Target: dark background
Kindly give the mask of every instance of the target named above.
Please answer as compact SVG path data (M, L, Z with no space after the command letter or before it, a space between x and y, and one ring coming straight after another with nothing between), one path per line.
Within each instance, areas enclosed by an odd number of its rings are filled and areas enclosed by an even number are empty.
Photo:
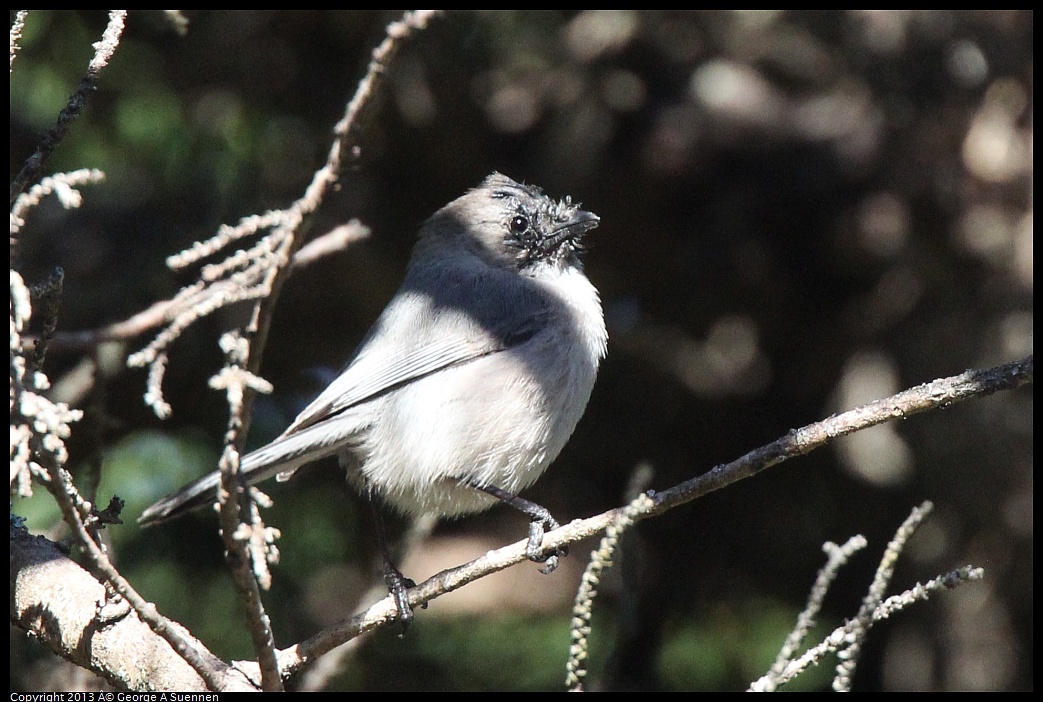
M566 521L622 504L636 466L652 467L651 488L666 488L817 419L925 381L1020 358L1032 350L1032 13L1024 11L685 11L457 11L435 21L401 51L378 109L360 137L361 152L313 221L313 235L356 217L374 230L369 240L291 277L280 300L261 372L277 389L258 401L251 443L256 446L278 433L344 362L399 283L419 221L494 170L579 201L602 218L585 260L588 275L602 293L610 334L609 351L585 417L555 465L528 495ZM892 593L966 563L985 567L986 580L915 606L873 630L855 689L1021 690L1032 688L1032 389L1026 388L865 432L639 525L595 604L591 687L646 690L741 689L767 669L824 561L821 544L864 533L870 546L845 569L825 605L823 632L855 612L888 539L915 504L931 499L937 508L898 566ZM101 168L107 181L84 189L84 207L68 213L51 201L32 212L11 262L31 284L61 265L66 275L59 330L83 330L124 319L193 281L194 271L170 273L164 258L244 216L286 206L300 195L328 152L331 132L393 14L370 11L192 11L183 37L158 12L132 11L124 38L87 107L44 171ZM228 408L206 382L222 365L215 339L233 316L223 312L193 327L174 345L165 388L174 416L160 423L143 404L145 372L121 368L120 357L147 344L147 335L102 354L113 370L86 395L64 395L88 411L70 443L73 468L103 462L102 502L113 492L127 499L128 525L111 530L117 563L136 587L225 658L250 656L209 512L143 532L132 521L155 497L214 467ZM561 689L570 603L589 545L579 544L559 572L546 578L524 563L422 610L405 640L381 631L353 654L327 689ZM277 504L266 520L284 532L269 605L279 646L286 646L359 609L358 597L378 576L364 511L328 465L270 491ZM103 11L33 11L11 77L11 175L17 172L81 78L106 20ZM525 536L524 519L496 510L437 528L403 568L417 580ZM69 686L52 656L12 630L12 690ZM46 367L59 398L83 354L55 348ZM45 497L14 504L42 532L52 525ZM829 662L799 684L828 686Z

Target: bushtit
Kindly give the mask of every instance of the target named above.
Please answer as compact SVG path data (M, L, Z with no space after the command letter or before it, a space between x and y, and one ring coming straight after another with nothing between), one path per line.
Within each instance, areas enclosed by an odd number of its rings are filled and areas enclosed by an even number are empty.
M607 334L598 292L585 276L578 256L583 235L598 225L599 218L566 200L554 202L534 186L520 184L495 172L474 189L440 209L421 226L404 281L341 374L274 441L242 457L240 469L244 482L254 483L274 475L284 481L303 465L330 455L338 456L351 483L368 497L374 496L404 515L451 517L485 510L501 499L526 513L531 521L527 556L553 567L558 555L541 553L543 530L558 527L548 511L516 495L536 481L565 445L586 407L601 359L606 353ZM156 502L139 519L148 526L214 502L220 477L216 471ZM387 563L386 578L404 619L409 618L402 575Z

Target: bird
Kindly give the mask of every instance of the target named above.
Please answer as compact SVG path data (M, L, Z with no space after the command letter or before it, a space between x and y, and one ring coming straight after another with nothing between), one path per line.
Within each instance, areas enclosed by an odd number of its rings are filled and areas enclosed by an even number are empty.
M543 553L543 534L559 525L547 509L518 496L544 473L569 439L586 408L608 340L600 296L582 269L583 238L601 219L568 198L553 200L539 188L494 172L474 188L441 208L421 224L403 281L341 373L273 441L241 457L240 479L249 485L274 476L285 482L302 466L329 456L337 456L353 488L404 516L451 518L481 512L502 501L524 512L531 519L526 555L552 571L561 552ZM161 499L145 510L138 521L144 526L154 525L215 502L221 474L215 471ZM404 591L413 584L392 565L384 543L385 579L405 624L413 617Z

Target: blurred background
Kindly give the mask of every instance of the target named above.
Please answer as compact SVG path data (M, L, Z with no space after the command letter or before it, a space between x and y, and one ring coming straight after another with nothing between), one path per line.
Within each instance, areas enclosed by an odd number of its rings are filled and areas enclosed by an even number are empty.
M399 53L381 103L359 138L360 152L311 224L314 236L356 217L373 230L370 239L293 275L282 292L262 370L276 392L257 400L251 446L276 436L340 368L397 287L420 221L495 170L579 202L602 217L585 259L587 274L602 293L610 334L609 350L586 414L560 458L527 495L566 522L623 504L636 470L651 470L647 488L665 489L818 419L916 384L1021 358L1032 352L1032 13L1028 11L615 11L454 11L435 21ZM873 629L854 684L861 690L1025 690L1033 688L1032 521L1032 389L1024 388L863 432L642 524L631 533L594 606L590 688L664 690L742 689L766 670L801 608L823 558L821 544L864 533L870 544L841 574L823 612L821 634L855 613L883 549L912 506L931 499L937 508L901 558L891 593L967 563L985 567L985 580L915 606ZM331 135L393 13L374 11L186 11L183 32L157 11L131 11L122 42L90 102L44 170L102 169L106 182L85 188L83 208L65 212L52 200L32 211L11 260L29 284L66 271L59 331L85 330L125 319L194 280L195 270L171 273L164 258L248 215L286 206L300 196L329 150ZM109 530L117 565L139 591L226 659L251 656L209 511L143 532L133 521L152 500L215 467L228 414L223 395L206 384L223 363L215 340L237 318L234 309L193 326L174 345L164 387L174 415L160 422L142 402L146 374L122 364L150 335L96 350L52 349L46 368L57 396L87 411L69 443L74 471L101 466L100 502L121 495L127 524ZM524 563L430 604L403 639L382 630L345 655L339 671L297 677L292 685L340 690L558 690L563 682L571 599L591 544L579 544L551 577ZM268 486L276 503L266 520L284 533L268 607L283 648L360 609L379 572L367 513L331 465L317 465L293 483ZM31 11L11 77L11 175L17 173L80 80L107 19L104 11ZM416 581L526 536L525 518L501 508L437 528L406 559L403 570ZM11 690L94 688L40 646L12 628ZM37 532L61 538L54 507L44 491L13 506ZM831 662L794 683L795 690L828 688Z

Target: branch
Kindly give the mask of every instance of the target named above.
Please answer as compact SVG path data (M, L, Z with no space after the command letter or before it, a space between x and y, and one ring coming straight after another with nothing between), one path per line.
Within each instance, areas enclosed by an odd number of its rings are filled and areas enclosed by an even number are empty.
M19 49L19 43L27 14L29 10L17 10L9 32L10 48L10 70L13 71L13 64Z
M247 328L249 342L242 345L236 361L250 378L258 374L273 314L282 286L290 273L290 263L304 242L299 231L306 218L316 210L340 177L344 153L349 150L349 138L371 106L373 96L388 63L415 30L422 30L436 13L432 11L406 12L402 20L388 25L386 38L375 51L366 76L361 82L342 119L334 129L335 138L325 165L314 176L304 195L279 215L280 221L271 234L280 240L275 243L274 266L267 266L264 273L266 292L255 304L253 319ZM248 558L233 565L233 574L244 603L248 605L253 635L265 689L271 689L281 684L274 642L257 588L256 573L267 566L263 561L271 551L266 543L264 548L250 552ZM252 391L249 386L237 406L233 403L224 454L234 456L230 464L222 467L221 492L238 497L237 489L241 484L238 473L238 456L242 450L251 421L252 407ZM240 516L229 499L221 508L222 536L229 553L243 553L243 531L249 532L248 540L271 535L256 518L232 531L232 524ZM251 499L246 499L247 514L253 514L257 511ZM358 147L351 143L351 152L357 153Z
M103 598L87 600L77 623L97 629L94 617L103 617L102 601L116 606L121 618L133 607L141 620L161 637L215 690L223 685L227 666L157 612L154 606L144 600L116 570L91 530L100 528L95 507L81 497L65 468L68 457L63 441L71 434L69 424L80 419L82 412L48 400L41 394L50 385L43 371L28 370L25 355L21 353L20 332L28 324L32 311L28 291L17 273L11 270L11 484L26 484L29 473L52 494L77 543L82 549L94 573L110 585ZM65 657L73 659L82 643L79 638L66 648L66 626L52 629L53 619L45 616L47 609L38 606L37 601L47 603L47 598L25 591L22 596L29 603L19 613L22 625L34 631ZM70 600L42 582L41 592L57 597L52 606L60 610L71 605ZM12 558L12 592L17 591L16 580L23 576ZM13 525L11 539L29 538L20 525ZM30 555L24 554L29 572L35 574L36 563ZM98 672L106 675L104 666L99 665Z
M95 54L87 67L87 72L61 112L54 127L43 136L36 150L27 160L18 175L13 179L10 190L10 201L12 205L29 183L38 177L46 160L63 139L84 108L88 96L96 90L101 70L107 65L119 43L122 34L127 10L112 10L109 14L109 21L100 41L95 44ZM14 47L12 43L12 66L14 57Z
M791 458L807 454L836 438L895 419L902 419L925 411L943 408L976 397L983 397L1002 390L1011 390L1033 382L1033 359L1031 355L1023 359L987 370L969 370L959 375L933 381L795 430L772 443L750 452L729 464L717 466L705 474L653 495L657 506L652 514L657 514L724 487Z
M573 612L570 635L571 641L566 668L566 687L571 692L582 692L584 680L587 672L586 665L589 653L590 622L593 604L604 570L613 564L613 559L623 532L631 526L642 513L654 506L647 494L642 493L624 508L620 517L609 526L597 549L593 551L574 599Z
M31 535L20 525L11 525L9 538L11 583L11 619L13 624L30 633L62 657L107 679L118 689L204 691L208 689L204 680L168 642L152 633L148 624L88 572L70 559L66 552L45 538ZM243 675L207 652L207 666L224 671L221 679L222 689L245 691L256 690ZM170 624L193 649L205 651L204 646L179 625Z
M183 304L178 296L170 299L160 301L124 320L94 329L75 331L58 331L51 340L51 348L66 352L88 350L108 341L133 339L150 330L160 326L180 313ZM291 264L291 273L295 274L316 262L341 251L370 236L371 230L356 219L346 224L341 225L310 241L295 254Z
M912 535L934 507L929 501L913 509L900 527L885 551L863 603L855 617L833 631L818 644L798 657L794 657L797 648L814 623L824 597L838 570L858 550L867 545L863 536L852 537L843 547L828 542L824 547L829 559L819 574L806 607L799 617L797 625L768 673L751 684L749 691L774 691L811 666L819 664L827 654L836 653L839 660L832 686L838 692L849 692L860 653L872 626L917 601L925 600L934 592L952 589L984 577L984 569L967 566L955 570L924 583L920 583L900 594L884 599L884 594L894 572L894 566Z
M640 520L660 514L796 456L800 456L825 445L835 438L891 420L949 406L966 400L1020 387L1032 382L1033 356L984 371L974 370L921 385L790 432L785 436L730 463L718 466L703 475L660 492L648 491L655 506L635 514L623 514L626 508L620 507L586 519L576 520L544 535L543 547L552 550L598 534L620 519ZM398 612L392 597L388 596L373 605L369 609L279 653L281 671L287 675L309 664L328 651L395 618ZM444 594L456 590L473 581L526 560L527 539L490 552L466 564L440 572L408 591L408 602L414 609Z
M224 369L210 380L211 387L225 390L230 408L228 425L220 465L222 488L219 495L221 533L235 587L244 606L247 628L260 664L261 688L267 692L284 692L275 653L274 634L261 598L261 590L270 588L268 564L278 560L278 549L273 545L279 531L268 529L261 521L254 500L247 501L248 520L243 519L240 509L240 491L231 492L239 484L240 456L236 443L242 428L243 404L249 388L255 391L270 392L272 388L267 382L245 370L242 365L249 351L248 341L232 331L222 336L220 344L226 355L227 363Z

